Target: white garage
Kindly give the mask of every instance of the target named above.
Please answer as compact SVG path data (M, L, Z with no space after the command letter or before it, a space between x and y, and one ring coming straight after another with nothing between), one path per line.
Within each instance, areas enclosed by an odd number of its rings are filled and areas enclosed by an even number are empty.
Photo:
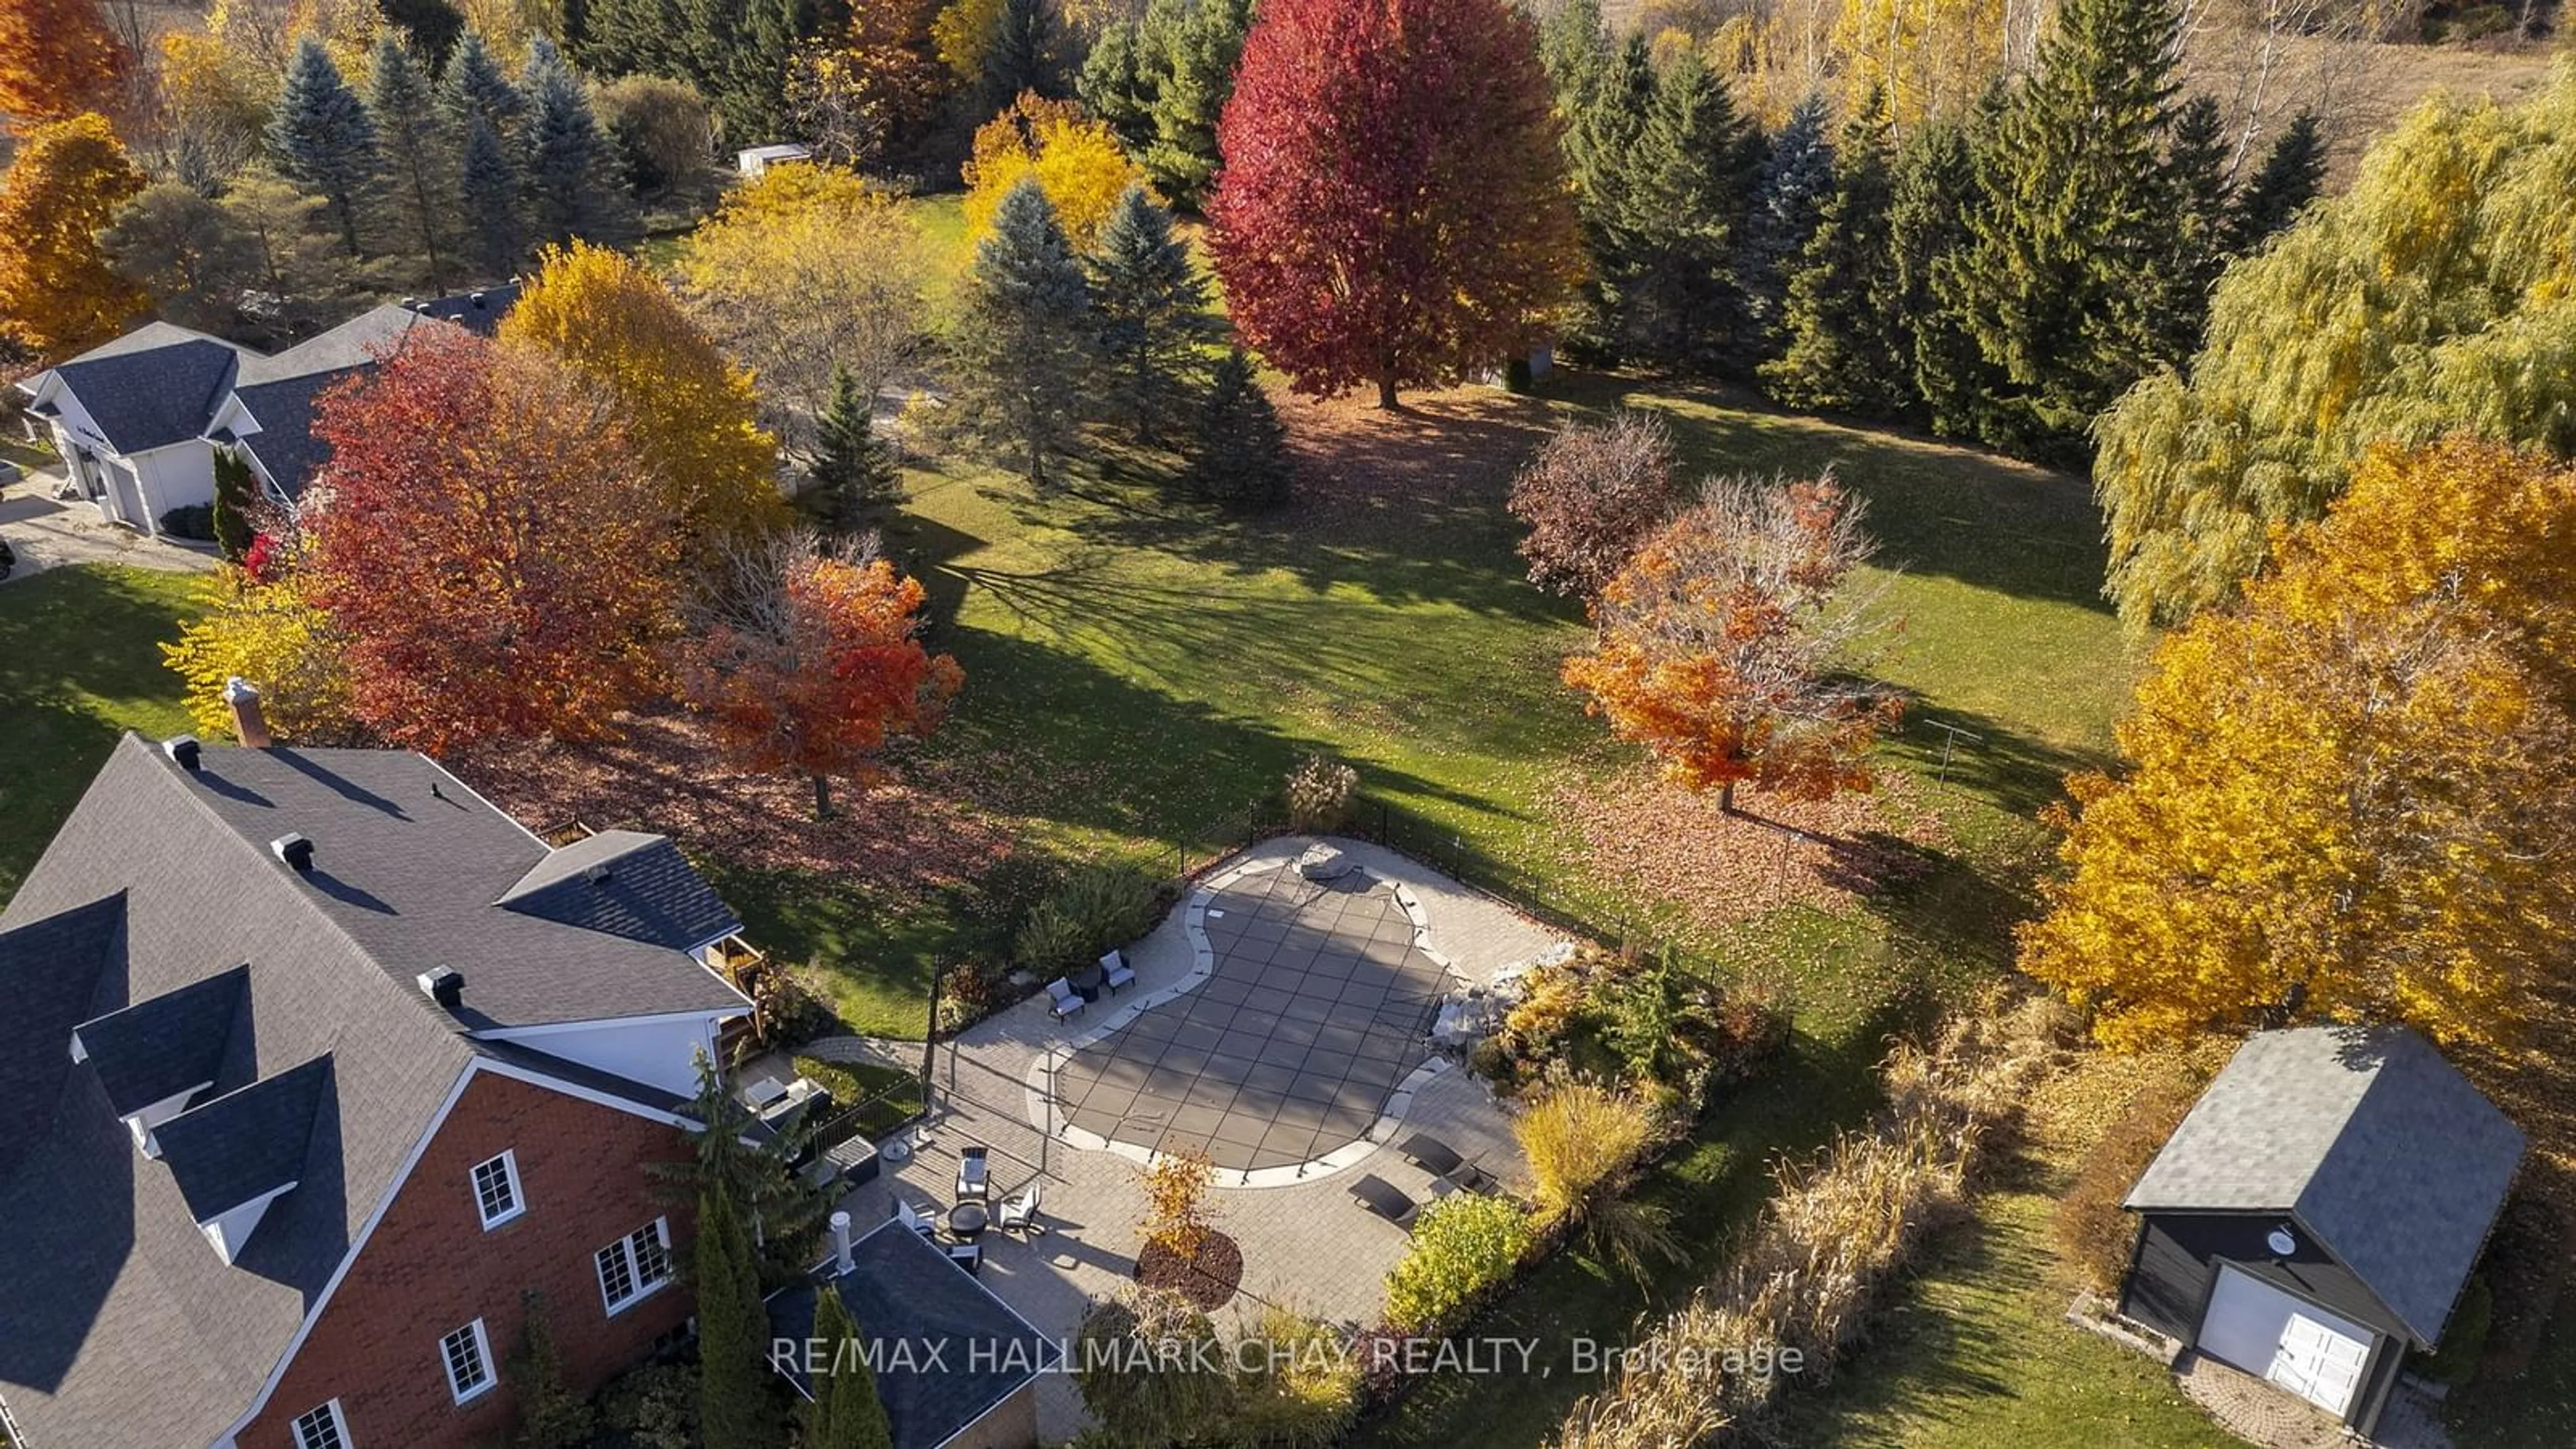
M2339 1417L2346 1414L2366 1368L2374 1335L2371 1331L2230 1266L2221 1265L2197 1341L2201 1351L2269 1380Z

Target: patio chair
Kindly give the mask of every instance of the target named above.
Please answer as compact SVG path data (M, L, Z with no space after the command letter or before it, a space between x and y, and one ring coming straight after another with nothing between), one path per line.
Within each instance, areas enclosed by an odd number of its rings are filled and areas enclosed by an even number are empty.
M1042 1179L1031 1182L1025 1190L1000 1202L996 1218L996 1225L1000 1230L1033 1233L1036 1229L1035 1219L1042 1202Z
M1114 992L1135 982L1135 973L1128 965L1121 951L1114 949L1099 958L1104 981L1108 989Z
M1415 1133L1398 1146L1399 1156L1450 1184L1480 1193L1491 1190L1496 1184L1490 1175L1464 1158L1444 1142L1426 1133Z
M1086 1004L1084 1000L1072 987L1067 978L1059 977L1047 983L1046 988L1050 998L1050 1011L1052 1016L1060 1021L1080 1012Z
M964 1147L960 1152L955 1184L955 1197L961 1201L988 1201L989 1195L988 1149L982 1145Z
M1419 1204L1388 1182L1372 1174L1366 1174L1351 1185L1351 1196L1363 1208L1408 1231L1419 1209Z
M971 1274L980 1274L982 1251L980 1244L968 1242L947 1245L944 1250L949 1261Z
M932 1237L936 1229L936 1215L917 1211L898 1198L894 1203L890 1216L907 1228L926 1238Z

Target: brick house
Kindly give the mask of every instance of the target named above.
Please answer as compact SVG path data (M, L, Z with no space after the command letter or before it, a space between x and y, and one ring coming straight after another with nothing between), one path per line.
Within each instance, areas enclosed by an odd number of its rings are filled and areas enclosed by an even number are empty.
M670 1266L692 1223L650 1181L645 1164L687 1156L696 1058L750 1003L709 964L736 920L665 838L616 831L553 849L425 757L402 751L214 748L124 737L0 919L0 1424L23 1449L140 1445L268 1449L371 1449L497 1442L514 1413L501 1368L519 1341L525 1292L540 1294L575 1392L588 1392L685 1326L691 1307Z

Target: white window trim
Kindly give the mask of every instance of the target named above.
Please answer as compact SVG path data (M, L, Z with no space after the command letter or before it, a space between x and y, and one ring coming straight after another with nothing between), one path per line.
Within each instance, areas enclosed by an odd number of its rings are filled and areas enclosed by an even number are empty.
M644 1283L640 1261L634 1255L631 1245L634 1233L624 1235L600 1251L612 1247L624 1256L630 1280L638 1286L622 1300L610 1302L606 1277L598 1271L597 1253L593 1255L594 1275L598 1282L605 1311L612 1318L657 1293L670 1284L676 1275L667 1261L671 1248L666 1216L656 1218L649 1226L656 1236L666 1260L666 1269L662 1276L649 1284Z
M459 1405L467 1404L497 1387L498 1375L492 1363L484 1321L479 1317L468 1324L441 1337L438 1346L439 1360L455 1402ZM458 1334L471 1332L477 1361L482 1370L482 1380L471 1388L459 1386L453 1364L446 1351L447 1341Z
M477 1164L469 1172L469 1190L473 1195L483 1229L488 1232L523 1215L528 1207L520 1176L516 1168L514 1150L506 1149L495 1157ZM482 1170L495 1162L500 1163L510 1191L511 1207L496 1216L485 1215L480 1182Z
M354 1443L347 1428L344 1412L338 1399L333 1398L297 1416L290 1424L290 1430L295 1436L298 1449L311 1449L315 1442L304 1433L303 1423L317 1413L326 1415L337 1437L339 1449L354 1449Z

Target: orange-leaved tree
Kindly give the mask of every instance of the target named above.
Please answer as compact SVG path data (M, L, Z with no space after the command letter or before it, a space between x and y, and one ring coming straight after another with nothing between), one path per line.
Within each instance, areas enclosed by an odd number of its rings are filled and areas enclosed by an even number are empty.
M923 588L875 554L873 536L857 548L828 547L809 531L796 530L722 546L708 585L691 607L695 632L678 650L682 696L709 719L718 746L753 770L801 772L812 781L816 819L830 813L829 777L874 778L882 752L894 738L922 736L937 724L965 678L952 656L930 654L920 642Z
M664 491L664 506L690 541L753 533L784 525L787 511L775 481L777 440L759 427L751 376L728 361L667 288L623 252L578 241L567 248L547 248L538 273L500 324L504 344L534 346L602 387L646 467Z
M2270 571L2246 586L2240 609L2205 613L2165 641L2117 738L2125 769L2070 779L2074 807L2055 810L2068 875L2043 887L2048 914L2020 930L2022 968L2092 1009L2099 1039L2126 1048L2217 1029L2319 1021L2403 1021L2451 1044L2502 1048L2514 1043L2552 989L2576 984L2576 875L2566 857L2576 829L2576 623L2576 471L2492 444L2450 441L2411 453L2375 450L2321 522L2274 530Z
M110 27L97 0L0 0L0 110L24 125L64 120L83 112L115 108L121 84L131 70L134 57Z
M85 114L30 129L0 184L0 328L45 361L57 360L115 337L128 321L149 309L149 295L113 270L97 237L124 203L145 189L146 180L101 115Z
M1864 646L1892 625L1872 593L1846 590L1853 574L1875 551L1861 526L1865 507L1827 475L1810 481L1723 479L1707 484L1701 500L1650 537L1604 588L1592 611L1599 633L1595 649L1567 659L1563 678L1588 694L1587 711L1606 717L1619 737L1642 744L1661 760L1668 775L1694 790L1719 789L1721 808L1732 810L1735 785L1746 782L1801 800L1872 787L1869 746L1902 712L1894 692L1850 672L1867 664Z
M613 713L646 697L663 680L659 652L672 633L676 535L658 484L642 467L608 404L557 363L531 350L503 348L454 327L415 327L374 372L323 394L314 430L333 450L306 498L309 594L346 638L352 712L390 741L439 753L497 736L593 738L610 733Z

